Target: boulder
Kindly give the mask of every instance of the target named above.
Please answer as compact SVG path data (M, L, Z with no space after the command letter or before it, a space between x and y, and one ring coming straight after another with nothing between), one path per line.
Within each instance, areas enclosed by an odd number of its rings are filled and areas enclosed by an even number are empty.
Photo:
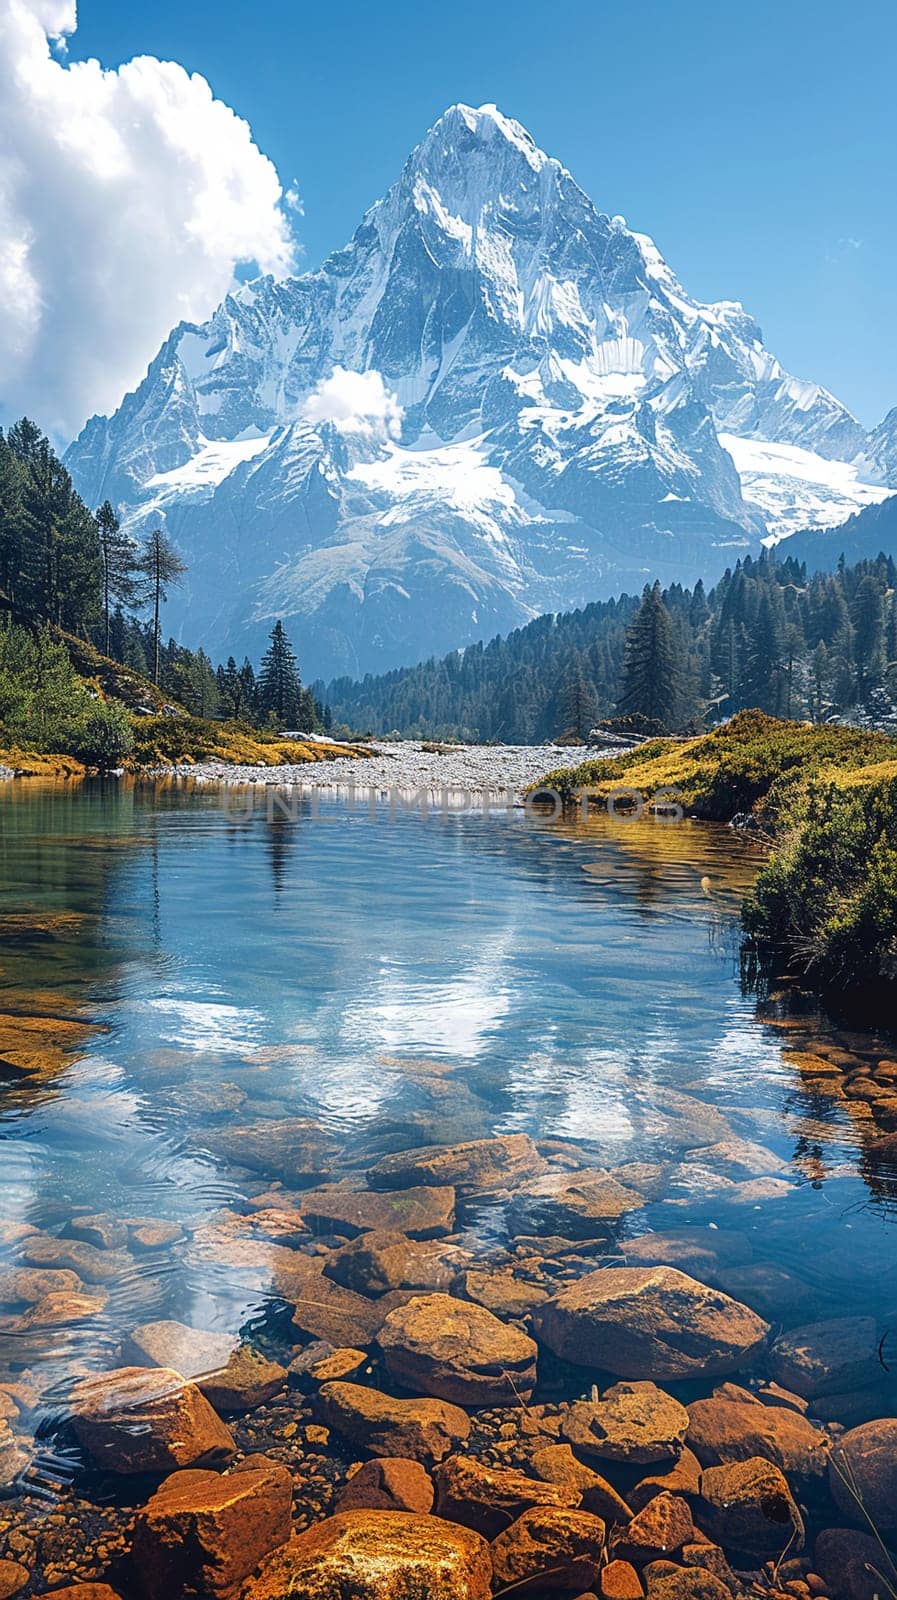
M689 1497L699 1492L701 1465L696 1455L685 1446L675 1462L665 1470L644 1475L628 1492L628 1498L634 1512L640 1511L654 1496L662 1492Z
M99 1249L116 1250L126 1246L128 1242L128 1230L126 1224L106 1213L83 1215L71 1219L63 1230L64 1237L83 1241Z
M390 1377L404 1386L460 1405L487 1406L527 1402L535 1386L537 1348L533 1340L482 1307L440 1293L416 1297L389 1313L380 1331L379 1342Z
M650 1581L648 1591L649 1600L731 1600L733 1592L730 1587L712 1573L701 1569L676 1566L672 1570L657 1574Z
M74 1273L85 1283L103 1285L131 1267L131 1256L125 1252L103 1250L83 1241L40 1234L27 1236L18 1247L21 1260L31 1267L55 1270L66 1270Z
M213 1130L207 1129L204 1136L206 1144L212 1153L235 1165L260 1174L267 1179L276 1179L303 1188L327 1176L336 1150L336 1141L312 1120L303 1118L271 1119Z
M67 1269L46 1269L19 1267L0 1271L0 1306L33 1305L53 1292L82 1293L84 1288L82 1281L75 1272Z
M455 1455L440 1464L434 1471L437 1515L474 1529L492 1539L528 1510L537 1507L557 1509L574 1508L580 1504L581 1492L575 1485L559 1485L534 1479L515 1469L492 1467L472 1457Z
M713 1398L689 1404L688 1444L705 1468L759 1456L771 1461L787 1474L794 1473L805 1476L824 1475L828 1459L829 1439L797 1411L786 1407Z
M471 1420L461 1408L433 1399L400 1400L364 1386L342 1382L331 1382L322 1386L317 1396L316 1411L326 1425L358 1447L376 1455L408 1457L427 1466L440 1461L467 1441Z
M817 1537L814 1550L814 1568L826 1584L830 1594L840 1600L878 1600L897 1591L897 1566L890 1560L877 1539L870 1533L852 1529L826 1528Z
M665 1381L727 1373L746 1365L762 1348L769 1331L767 1324L748 1308L672 1267L601 1268L570 1284L536 1313L540 1338L559 1356L577 1365L603 1368L626 1378Z
M429 1514L433 1507L434 1491L432 1480L422 1465L417 1461L405 1458L379 1458L363 1463L338 1492L335 1504L336 1511L381 1509Z
M446 1146L432 1145L384 1157L369 1171L368 1180L372 1188L406 1188L419 1184L450 1185L462 1193L480 1192L514 1187L546 1170L547 1163L539 1154L531 1139L526 1134L511 1134Z
M691 1511L686 1499L663 1490L651 1498L626 1526L619 1531L614 1541L614 1552L640 1564L675 1553L694 1538L695 1532Z
M874 1320L868 1317L850 1316L806 1324L789 1330L774 1341L769 1351L769 1368L772 1376L781 1385L808 1399L828 1393L848 1391L874 1383L883 1375L878 1353L879 1338Z
M180 1224L159 1219L128 1219L127 1224L130 1249L137 1253L148 1253L166 1249L184 1238L184 1229Z
M681 1451L689 1423L689 1413L678 1401L648 1381L622 1382L607 1390L598 1402L576 1402L569 1408L562 1422L562 1435L576 1448L586 1454L601 1459L622 1461L637 1464L676 1459Z
M725 1548L763 1559L780 1557L786 1548L793 1555L804 1547L804 1524L785 1477L777 1466L758 1456L746 1460L706 1469L701 1476L701 1504L696 1510L702 1529Z
M0 1334L9 1337L25 1335L36 1331L77 1325L101 1314L107 1303L107 1293L101 1289L92 1293L64 1291L55 1291L45 1295L17 1316L0 1319Z
M358 1600L475 1600L490 1600L492 1589L492 1563L488 1543L472 1530L428 1516L382 1510L342 1512L312 1526L268 1558L255 1578L243 1589L242 1600Z
M251 1411L265 1404L285 1387L287 1377L286 1369L251 1346L243 1344L233 1351L224 1367L198 1382L198 1386L216 1411L228 1415Z
M451 1233L454 1225L455 1197L452 1187L414 1186L380 1193L363 1187L353 1179L318 1187L301 1197L302 1217L313 1230L333 1232L351 1238L371 1230L397 1232L418 1240L434 1239Z
M136 1585L147 1600L173 1600L176 1596L197 1595L209 1600L229 1594L269 1553L290 1539L291 1530L292 1480L286 1468L274 1461L221 1475L212 1472L178 1471L166 1479L136 1517L132 1551L132 1568Z
M600 1569L605 1541L605 1525L601 1518L583 1511L540 1506L527 1511L492 1541L492 1557L494 1578L498 1586L527 1585L517 1593L549 1594L558 1591L572 1592L594 1582Z
M850 1521L865 1526L871 1521L876 1530L891 1533L897 1531L897 1418L880 1418L860 1425L843 1434L832 1449L829 1466L829 1487L835 1502Z
M0 1600L10 1600L24 1588L29 1581L30 1575L28 1568L15 1561L6 1559L0 1559Z
M378 1230L363 1233L328 1256L324 1269L326 1276L345 1288L366 1296L378 1296L394 1290L436 1291L449 1289L457 1276L469 1263L471 1255L460 1247L436 1240L417 1241L398 1231Z
M128 1367L79 1380L71 1395L72 1423L78 1441L98 1466L117 1474L169 1472L180 1467L224 1464L235 1452L233 1436L198 1389L178 1373L169 1369Z
M633 1514L632 1508L604 1478L577 1458L568 1444L553 1444L540 1447L530 1456L528 1466L543 1481L580 1493L582 1508L602 1517L607 1524L622 1524L630 1521Z
M509 1213L509 1226L514 1233L559 1233L568 1238L606 1236L623 1215L644 1205L644 1196L622 1185L602 1169L586 1169L575 1173L550 1172L520 1185L514 1192Z
M195 1379L215 1372L226 1365L238 1342L232 1334L199 1330L174 1320L164 1320L138 1326L123 1340L120 1352L123 1364L143 1367L152 1366L174 1369L187 1379Z
M608 1563L599 1574L599 1592L602 1600L643 1600L644 1590L636 1569L628 1562L615 1558Z
M545 1287L534 1283L520 1276L511 1269L487 1269L466 1271L460 1281L466 1298L502 1316L520 1318L529 1315L535 1307L546 1302L550 1297L550 1291Z

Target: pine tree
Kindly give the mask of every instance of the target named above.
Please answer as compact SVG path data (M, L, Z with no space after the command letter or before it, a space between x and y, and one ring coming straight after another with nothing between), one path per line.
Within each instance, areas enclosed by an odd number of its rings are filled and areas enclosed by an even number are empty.
M675 727L679 714L681 670L671 617L664 603L659 583L645 587L640 606L626 633L622 691L616 706L620 715L642 715L666 729Z
M104 636L104 652L108 657L111 652L111 619L113 603L133 604L139 598L138 571L138 554L132 539L123 534L111 503L107 499L98 509L96 514L102 569Z
M137 569L145 575L153 608L152 636L153 682L158 687L160 680L161 662L160 612L162 603L167 600L169 586L177 583L181 575L187 570L161 528L156 528L148 534Z
M559 693L559 733L585 740L597 720L598 712L598 702L594 687L587 677L581 656L577 652L569 665Z
M281 620L279 618L270 635L270 645L261 662L257 686L257 702L262 714L276 721L280 728L298 728L306 711L306 694L302 687L295 656Z

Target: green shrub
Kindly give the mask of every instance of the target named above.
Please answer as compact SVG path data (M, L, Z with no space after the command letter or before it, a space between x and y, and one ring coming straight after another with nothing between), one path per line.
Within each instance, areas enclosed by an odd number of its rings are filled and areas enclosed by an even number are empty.
M121 766L134 748L134 735L131 720L123 707L116 703L100 702L93 707L79 728L73 730L72 751L85 765L107 771Z

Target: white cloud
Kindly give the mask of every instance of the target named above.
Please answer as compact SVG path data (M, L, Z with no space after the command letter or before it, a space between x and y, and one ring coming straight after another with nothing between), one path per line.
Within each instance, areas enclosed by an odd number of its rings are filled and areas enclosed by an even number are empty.
M92 411L111 411L141 377L160 344L178 320L203 320L231 287L237 264L255 261L263 271L286 272L292 265L294 247L278 173L253 142L249 125L215 97L204 77L146 55L108 71L96 61L66 63L63 46L76 27L76 0L0 0L0 403L7 417L27 412L62 439L74 433Z
M394 393L388 390L379 371L372 369L362 372L355 372L337 365L328 379L322 379L302 407L302 414L308 421L331 421L341 432L399 437L403 412Z

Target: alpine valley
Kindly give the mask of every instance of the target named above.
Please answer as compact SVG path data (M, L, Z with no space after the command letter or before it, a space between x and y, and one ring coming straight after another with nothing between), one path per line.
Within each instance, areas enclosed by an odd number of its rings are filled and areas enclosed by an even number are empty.
M840 522L897 488L897 412L870 435L830 392L788 374L765 348L758 325L738 302L700 303L688 295L649 238L599 211L565 168L494 107L456 105L443 115L409 158L395 186L369 209L350 243L313 272L279 281L264 276L231 293L206 324L176 326L138 387L111 418L93 417L66 455L76 487L91 506L110 498L133 534L163 523L190 568L166 613L175 633L214 652L256 650L277 616L287 619L310 677L384 670L646 582L710 579L762 541Z

